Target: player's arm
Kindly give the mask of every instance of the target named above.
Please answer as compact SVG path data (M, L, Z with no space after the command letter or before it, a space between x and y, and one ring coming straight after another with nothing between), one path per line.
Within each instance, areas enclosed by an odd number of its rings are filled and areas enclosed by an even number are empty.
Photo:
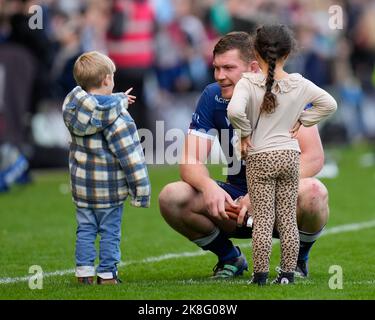
M297 138L301 151L300 178L312 177L319 173L322 168L324 164L324 152L319 133L317 125L310 127L303 127L302 125L298 132Z
M228 219L228 216L225 211L225 205L226 203L236 208L237 206L228 193L218 186L216 182L210 177L209 172L205 164L205 162L211 151L211 148L213 144L213 139L202 137L192 134L188 134L185 139L182 158L180 166L180 173L182 180L190 185L203 194L206 207L209 214L216 218Z
M207 185L214 181L210 178L208 170L205 164L207 158L210 153L213 142L211 139L201 137L191 134L187 134L185 138L182 157L180 167L180 174L182 179L196 189L201 192L205 189Z

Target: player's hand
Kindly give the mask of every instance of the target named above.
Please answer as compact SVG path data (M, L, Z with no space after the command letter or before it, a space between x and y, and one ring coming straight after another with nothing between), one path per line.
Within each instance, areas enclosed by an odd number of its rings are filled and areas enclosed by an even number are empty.
M203 195L204 199L209 215L217 219L230 219L226 211L226 207L232 210L238 209L238 204L236 204L228 193L216 184L214 181L209 187L204 189Z
M290 129L291 136L292 138L296 138L297 134L298 136L298 131L302 123L298 120L291 130Z
M241 208L240 207L238 199L234 200L234 202L239 206L235 207L231 206L228 202L225 202L225 211L229 218L229 219L236 220L237 222L237 218Z
M136 99L136 96L130 95L129 94L133 89L134 88L129 88L128 90L124 92L125 94L126 96L127 94L128 99L128 103L129 105L134 103Z
M241 158L244 159L247 157L249 151L252 147L251 140L250 141L250 136L248 136L244 138L241 138Z
M238 226L246 226L246 224L250 216L251 208L252 210L248 194L244 196L238 198L234 201L239 205L236 211L232 210L228 208L227 213L230 218L234 220L236 220Z

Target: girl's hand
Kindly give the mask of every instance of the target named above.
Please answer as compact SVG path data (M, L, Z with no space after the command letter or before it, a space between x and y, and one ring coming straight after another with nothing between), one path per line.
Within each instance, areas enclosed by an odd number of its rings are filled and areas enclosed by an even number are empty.
M136 96L130 95L128 94L134 89L132 88L128 89L126 92L125 90L125 95L127 95L128 99L128 103L129 105L134 103L136 99Z
M226 212L230 219L234 220L237 222L237 226L239 227L246 226L251 227L252 219L252 207L249 198L249 194L244 195L246 196L241 196L236 199L235 202L239 205L238 208L234 209L226 205Z
M297 134L298 136L298 131L302 123L298 120L296 124L294 126L290 131L291 135L292 138L296 138Z
M241 138L241 158L244 159L247 157L249 150L250 149L252 148L251 139L250 141L250 136L248 136L244 138Z

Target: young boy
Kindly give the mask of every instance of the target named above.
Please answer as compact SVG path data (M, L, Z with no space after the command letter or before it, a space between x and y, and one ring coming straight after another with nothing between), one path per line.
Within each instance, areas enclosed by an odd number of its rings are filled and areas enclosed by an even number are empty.
M70 132L72 140L70 146L69 163L73 200L76 206L77 219L78 223L76 245L76 276L80 283L92 284L95 276L94 264L96 256L95 241L98 234L100 235L99 264L96 270L98 284L117 284L121 282L118 277L117 266L120 260L120 252L121 224L124 200L130 195L132 205L136 207L148 207L150 202L150 184L144 156L137 131L136 125L126 109L129 103L134 103L135 96L128 95L131 89L123 93L113 93L115 65L108 57L98 52L93 51L82 54L75 63L73 71L74 77L78 85L66 97L63 104L63 115L64 121Z

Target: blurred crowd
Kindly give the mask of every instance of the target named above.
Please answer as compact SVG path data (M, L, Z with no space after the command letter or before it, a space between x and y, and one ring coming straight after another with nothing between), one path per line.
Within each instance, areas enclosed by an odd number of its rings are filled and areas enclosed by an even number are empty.
M67 134L61 120L60 111L63 98L75 86L72 70L75 59L84 51L97 50L109 55L116 64L115 91L124 91L132 86L137 99L136 106L129 110L140 128L154 130L155 120L174 119L173 125L177 126L181 118L181 127L186 128L197 97L205 85L213 81L212 62L212 49L218 38L228 32L235 30L254 32L258 25L271 22L288 24L294 31L298 47L288 66L289 71L297 72L330 91L338 100L340 109L332 124L325 127L327 138L350 142L368 138L374 135L375 117L368 116L375 112L375 1L369 0L193 0L0 0L0 190L5 189L15 180L26 181L27 167L66 165ZM42 21L42 29L30 27L30 17ZM14 154L12 159L23 159L15 170L10 164L17 164L6 158L10 154ZM337 29L330 19L338 22L342 11L342 28ZM343 10L330 11L331 5ZM34 5L38 5L41 11L36 10Z

